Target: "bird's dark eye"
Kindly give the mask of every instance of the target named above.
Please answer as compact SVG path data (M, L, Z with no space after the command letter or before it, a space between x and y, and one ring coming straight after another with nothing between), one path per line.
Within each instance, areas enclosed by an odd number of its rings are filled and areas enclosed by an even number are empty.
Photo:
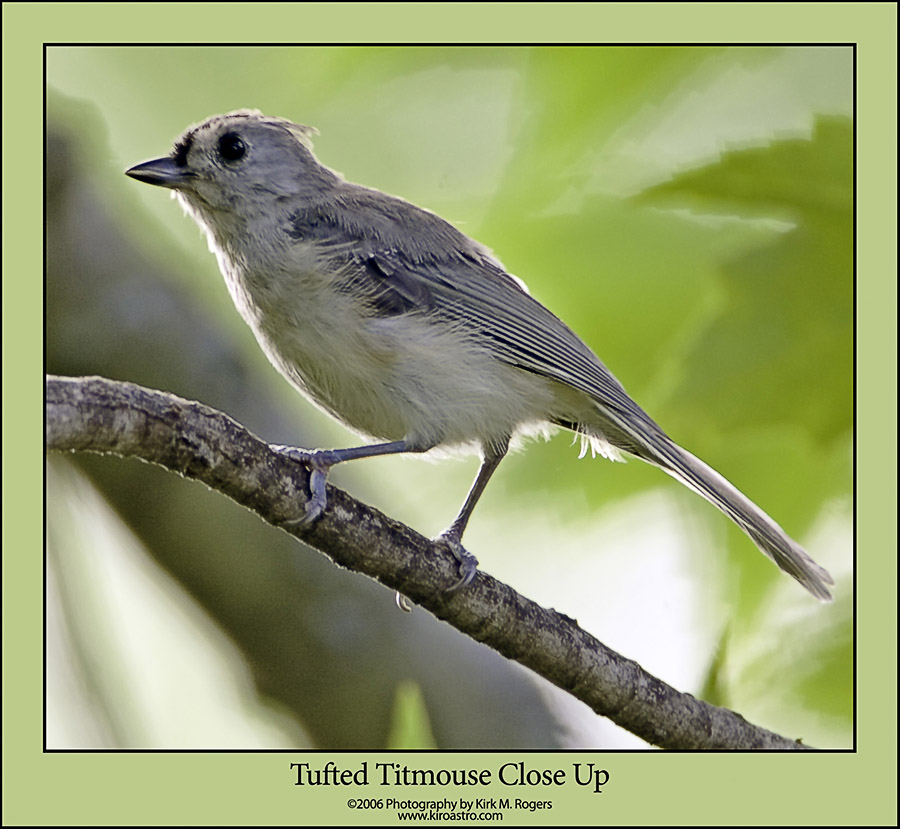
M220 137L218 144L219 155L225 160L231 162L240 160L246 154L246 147L237 133L229 132Z

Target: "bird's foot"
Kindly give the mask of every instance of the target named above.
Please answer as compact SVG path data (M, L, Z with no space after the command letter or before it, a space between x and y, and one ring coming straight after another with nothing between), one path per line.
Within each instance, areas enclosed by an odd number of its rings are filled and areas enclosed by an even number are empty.
M435 539L435 543L442 544L447 547L457 560L459 564L459 570L460 576L459 580L447 588L447 592L453 592L471 583L476 578L478 561L476 557L464 548L458 534L451 528L443 533Z
M292 527L304 527L311 524L320 517L327 504L326 483L328 471L341 458L335 458L333 450L318 450L312 451L300 449L296 447L277 445L269 445L272 450L306 466L310 471L310 497L306 505L306 513L299 518L289 520L284 522L285 526Z

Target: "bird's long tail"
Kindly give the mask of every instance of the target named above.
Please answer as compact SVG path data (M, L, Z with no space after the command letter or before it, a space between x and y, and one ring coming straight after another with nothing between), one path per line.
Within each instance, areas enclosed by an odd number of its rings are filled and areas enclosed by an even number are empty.
M790 538L778 524L722 476L706 464L664 436L660 435L644 443L652 452L653 458L642 455L646 459L655 462L669 474L705 498L729 516L780 569L794 578L820 601L829 602L833 598L829 588L835 584L832 576L812 559L804 549Z

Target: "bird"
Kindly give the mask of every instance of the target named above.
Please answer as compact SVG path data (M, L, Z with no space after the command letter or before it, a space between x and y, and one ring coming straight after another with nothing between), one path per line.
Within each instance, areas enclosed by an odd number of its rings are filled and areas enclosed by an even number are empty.
M633 457L658 467L721 510L783 571L821 601L832 601L833 578L767 514L716 471L673 441L630 395L589 346L529 292L489 249L434 213L395 196L351 182L316 159L312 144L313 128L247 108L211 117L183 131L169 155L133 166L125 173L138 181L170 189L206 235L235 305L274 367L304 396L370 442L345 449L304 450L294 447L274 447L310 467L310 497L304 522L314 521L327 506L325 483L329 469L339 462L381 455L428 452L437 448L472 448L481 455L481 466L458 515L439 538L459 559L460 578L452 590L468 585L477 575L477 561L461 540L479 498L515 439L546 428L561 428L575 433L593 452L611 459Z

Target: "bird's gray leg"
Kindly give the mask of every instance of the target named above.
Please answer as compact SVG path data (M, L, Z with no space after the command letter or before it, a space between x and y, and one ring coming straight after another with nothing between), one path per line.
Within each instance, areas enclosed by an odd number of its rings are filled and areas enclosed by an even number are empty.
M471 583L477 572L477 559L463 547L461 539L473 511L489 480L508 451L508 438L501 445L485 446L483 460L476 478L458 515L449 528L442 533L437 540L445 543L459 562L461 578L448 591L454 591Z
M411 445L406 439L382 444L333 450L318 450L310 451L288 446L270 445L271 449L307 466L310 470L310 498L305 516L285 523L296 526L305 526L316 520L322 513L327 503L326 482L328 472L333 465L350 460L385 455L427 451L432 447L422 448Z

